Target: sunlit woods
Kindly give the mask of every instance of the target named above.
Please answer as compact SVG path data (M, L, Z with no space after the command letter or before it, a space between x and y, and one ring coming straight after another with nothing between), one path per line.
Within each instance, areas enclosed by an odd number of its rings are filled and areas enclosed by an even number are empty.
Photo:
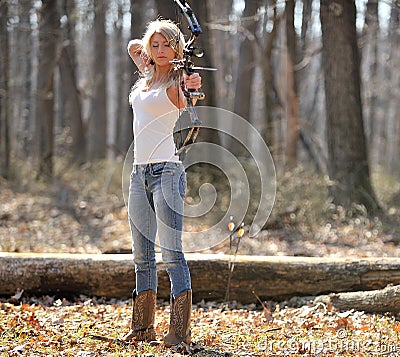
M209 233L209 226L221 221L233 199L227 176L214 166L201 164L189 169L186 202L194 206L202 199L199 188L207 181L215 187L216 199L208 217L185 217L183 241L197 232L209 246L201 253L219 253L209 259L219 267L214 270L204 255L191 261L194 291L202 301L193 310L193 337L212 355L288 354L295 341L299 356L316 348L321 355L321 343L330 342L325 355L355 355L353 346L363 346L367 356L375 346L387 354L398 351L400 326L398 313L400 237L400 0L189 0L204 31L197 41L207 54L195 64L219 68L216 72L201 71L206 98L202 104L237 113L256 128L272 152L277 174L277 190L272 213L258 235L249 237L249 225L259 206L260 179L248 152L236 140L222 132L236 132L221 120L219 134L202 128L198 140L215 142L233 152L246 172L251 192L245 220L233 219L237 228L226 225L226 232ZM160 16L179 21L181 30L188 34L186 20L175 11L174 0L0 0L0 248L3 265L1 276L8 278L10 298L0 296L0 353L27 354L34 352L50 355L91 353L125 355L167 355L162 345L134 344L128 348L112 342L127 330L131 308L116 300L109 283L132 290L130 257L99 253L131 253L132 242L121 187L121 168L132 139L132 111L128 103L129 92L138 75L126 51L128 40L142 36L147 22ZM288 305L304 307L296 309L266 301L259 291L276 298L277 282L298 296L339 291L384 288L366 293L355 291L321 296L311 304L310 297L289 299ZM68 288L76 286L80 302L74 304L53 293L38 299L19 282L37 283L39 292L55 283ZM76 254L80 270L75 270L69 258L60 264L42 254L47 253L98 253L100 269L89 270L88 256ZM258 304L244 306L239 303L215 305L202 287L234 299L239 295ZM159 338L166 332L169 308L158 305L156 330ZM113 305L100 298L86 298L81 290L92 287L109 290ZM16 253L37 253L37 271ZM254 284L251 278L262 260L267 263ZM311 266L301 262L315 260L323 277ZM103 342L90 338L91 334L111 337ZM279 274L274 274L269 262L277 261ZM161 264L161 283L169 282ZM371 315L364 311L384 311L385 315ZM58 270L64 271L58 281L52 274ZM14 259L26 269L15 269ZM68 284L65 275L80 284ZM291 296L286 292L278 294L286 300ZM220 240L231 229L230 239ZM257 143L248 139L253 152ZM81 282L89 276L93 285ZM196 154L206 161L204 151ZM165 297L169 294L169 286L165 286Z
M336 89L326 91L326 74L330 73L322 54L324 45L333 53L340 51L335 38L323 38L321 29L320 2L316 0L235 0L209 1L202 7L193 1L193 8L205 32L198 41L206 50L206 56L198 64L218 67L217 73L202 72L207 104L234 111L256 126L268 144L279 172L301 165L310 165L340 182L341 171L351 168L350 162L361 159L353 152L366 150L362 160L367 170L354 182L355 187L370 173L378 172L398 178L400 171L399 157L400 151L399 90L400 86L399 21L400 8L397 2L384 0L357 0L355 17L358 55L359 62L350 64L360 73L360 101L353 104L338 102ZM102 0L50 1L2 0L0 16L1 36L0 94L1 124L1 175L6 178L31 177L35 179L62 175L68 162L82 164L104 159L109 160L124 156L132 140L132 118L127 98L131 86L137 77L135 70L126 53L126 44L130 38L141 36L148 20L161 16L180 20L186 32L186 22L175 11L173 1ZM352 126L353 116L338 118L334 109L340 107L346 112L344 105L349 105L360 114L360 125ZM212 141L218 141L239 155L246 155L232 139L213 136ZM359 138L366 145L340 146L337 139L346 136ZM341 16L341 2L326 2L327 10ZM339 34L346 29L337 25L343 20L346 26L354 26L346 18L330 24ZM339 156L339 161L350 165L331 166ZM61 158L64 164L62 173L57 165ZM343 122L338 128L335 123L340 118ZM326 118L332 118L331 128ZM331 73L334 82L336 73Z

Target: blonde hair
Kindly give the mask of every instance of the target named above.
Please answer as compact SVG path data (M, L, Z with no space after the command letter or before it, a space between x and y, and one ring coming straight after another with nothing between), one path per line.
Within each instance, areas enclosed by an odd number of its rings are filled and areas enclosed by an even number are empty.
M149 23L142 38L143 50L151 60L155 61L151 56L151 39L154 34L158 33L164 36L172 48L175 52L175 59L179 60L183 58L183 51L185 43L184 37L178 26L173 21L164 19L158 19ZM141 76L132 88L131 92L138 87L144 89L151 87L155 83L156 73L156 66L151 64ZM178 71L174 71L173 64L171 64L171 67L168 73L168 77L162 86L167 88L173 85L179 85L180 76Z

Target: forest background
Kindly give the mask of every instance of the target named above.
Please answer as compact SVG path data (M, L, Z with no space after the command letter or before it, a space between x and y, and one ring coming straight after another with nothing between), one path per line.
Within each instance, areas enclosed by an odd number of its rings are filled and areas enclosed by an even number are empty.
M254 0L193 1L191 5L204 31L197 41L206 53L196 64L219 68L216 72L201 72L206 99L200 105L220 108L234 112L256 127L271 151L277 175L277 194L270 218L256 237L243 239L239 253L269 255L342 256L398 256L400 209L400 122L398 117L400 102L399 1L359 0L355 2ZM160 16L182 22L180 28L187 34L185 21L176 11L173 1L117 0L1 1L0 16L0 149L1 155L0 250L14 252L129 252L131 244L121 184L123 162L132 140L132 114L127 98L138 74L126 51L128 40L143 35L147 22ZM215 186L218 193L216 204L209 215L184 222L186 231L201 231L224 215L230 198L229 185L224 174L209 165L199 164L188 169L188 203L199 202L199 187L207 181ZM259 202L259 178L249 165L249 152L234 140L223 135L224 127L219 133L203 129L198 140L224 146L242 162L253 191L244 224L250 223ZM224 241L206 251L227 252L228 242Z
M205 32L197 40L206 55L194 63L219 68L216 72L201 71L206 99L200 104L219 111L236 113L258 130L264 142L248 140L247 149L232 135L237 126L222 122L218 131L201 129L198 142L211 142L232 152L245 172L251 195L243 222L245 231L237 254L345 258L377 257L377 265L398 263L381 258L400 256L400 73L400 2L396 0L193 0L189 2ZM185 19L176 12L173 0L0 0L0 250L5 271L24 277L7 259L23 260L14 252L55 253L130 253L131 241L122 186L124 161L132 141L132 113L128 103L129 92L138 75L125 50L129 39L142 36L147 22L160 16L180 21L180 27L187 35ZM237 302L196 301L193 310L193 339L201 348L185 346L190 354L200 356L258 356L287 355L362 356L399 354L398 285L356 299L344 312L328 303L295 297L289 301L262 301L244 306ZM129 328L131 309L126 301L78 295L70 302L63 296L32 296L15 286L15 295L0 298L0 354L17 355L91 356L108 354L117 356L172 355L161 345L137 344L126 346L114 342ZM199 163L188 168L187 204L196 206L202 202L204 189L212 185L217 193L213 207L201 217L185 217L183 240L189 233L205 231L216 223L225 220L228 206L241 206L244 202L236 202L226 174L213 165ZM246 234L260 204L262 179L251 154L266 142L276 167L276 195L271 212L265 210L266 223L254 238ZM228 228L205 236L206 253L231 253ZM169 316L168 303L157 301L156 330L159 338L166 332ZM380 283L396 276L398 270L383 271L383 275L366 274L366 281L375 276ZM370 300L372 309L385 314L371 314L363 311ZM258 299L251 289L239 288L245 294ZM239 269L227 264L234 279ZM200 157L214 161L214 156L200 152ZM352 267L348 264L342 278L346 279ZM323 282L317 275L311 285ZM381 295L395 289L397 295ZM275 285L264 284L274 292Z

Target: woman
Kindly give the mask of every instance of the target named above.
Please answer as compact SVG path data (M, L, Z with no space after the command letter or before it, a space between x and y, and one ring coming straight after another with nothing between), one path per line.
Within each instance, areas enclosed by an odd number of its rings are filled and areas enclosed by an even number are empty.
M173 139L173 128L187 102L182 90L182 85L188 89L197 90L201 87L201 77L197 74L181 77L178 71L174 71L172 60L183 58L184 38L176 25L167 19L150 22L142 39L131 40L128 45L129 54L141 73L141 77L130 92L130 100L134 116L134 162L130 185L128 209L132 237L136 279L136 287L133 293L133 309L131 329L128 334L124 336L124 340L150 341L155 339L154 322L157 287L157 275L155 253L155 238L158 233L162 256L171 284L171 310L169 331L163 340L168 347L183 342L190 343L190 322L192 297L190 272L182 250L182 229L184 198L186 186L186 177L184 168L178 157Z

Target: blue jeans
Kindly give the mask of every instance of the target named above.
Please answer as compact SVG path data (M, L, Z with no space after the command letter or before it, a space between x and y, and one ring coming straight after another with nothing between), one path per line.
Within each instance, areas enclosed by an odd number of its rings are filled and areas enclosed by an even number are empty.
M181 162L160 162L133 166L130 182L128 208L130 228L131 229L136 278L136 294L149 289L157 292L157 274L155 252L155 246L156 232L158 232L159 244L161 248L162 258L171 282L171 292L174 298L180 293L187 290L191 290L191 281L189 269L182 248L182 233L184 198L186 186L186 174Z

